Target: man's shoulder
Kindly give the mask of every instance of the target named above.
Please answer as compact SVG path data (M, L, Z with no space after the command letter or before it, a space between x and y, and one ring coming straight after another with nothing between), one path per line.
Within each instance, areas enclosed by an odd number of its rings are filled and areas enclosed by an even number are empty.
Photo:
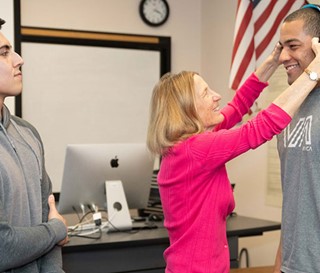
M17 125L22 127L30 129L35 136L40 140L41 139L39 134L37 130L31 123L20 117L12 115L11 118Z
M11 119L16 122L17 125L30 128L31 130L35 130L37 131L33 125L29 122L20 117L12 115L11 114Z

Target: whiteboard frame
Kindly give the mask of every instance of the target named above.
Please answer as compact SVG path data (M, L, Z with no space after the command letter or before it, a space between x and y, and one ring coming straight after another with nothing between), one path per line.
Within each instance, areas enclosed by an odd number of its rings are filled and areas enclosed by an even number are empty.
M159 75L152 75L157 79L167 72L169 72L171 68L171 37L138 35L132 34L111 33L70 30L46 28L29 27L21 26L21 48L24 48L24 43L28 44L29 43L36 44L45 49L47 45L69 45L86 48L89 47L110 48L132 50L139 51L147 53L151 51L159 52L160 59L159 62L160 68L156 70ZM54 188L53 190L58 194L59 180L60 174L62 171L61 166L57 166L59 169L57 174L48 173L53 178ZM59 147L59 151L56 151L56 147L51 147L44 142L47 156L51 153L51 154L59 152L59 157L61 157L61 147ZM23 117L23 110L22 108L23 93L18 104L19 107L16 110L17 115ZM47 163L49 170L53 169L52 164L47 159ZM30 111L28 111L28 119L32 124L32 118L30 119ZM51 116L56 116L58 111L53 111ZM34 124L39 129L41 135L41 126ZM75 141L69 143L77 143L77 138L75 135ZM24 75L30 75L33 73L26 73L25 69ZM41 116L37 108L37 114L34 115ZM128 140L125 142L130 142L130 136L128 136ZM42 89L37 91L41 95ZM32 88L37 88L36 83ZM51 124L45 124L47 128ZM63 62L63 57L59 61ZM65 65L72 66L69 63ZM150 93L153 91L150 87ZM50 128L50 130L55 130L54 128ZM72 131L72 128L67 128L71 131ZM61 165L61 159L58 164ZM22 58L23 56L23 52L21 52ZM59 73L58 69L55 73ZM56 160L58 156L54 156ZM30 105L27 106L30 110ZM37 56L34 57L36 60Z
M26 42L48 44L62 44L67 45L90 46L130 49L158 51L160 54L160 73L159 78L167 72L171 71L171 37L167 36L159 36L143 35L118 33L98 32L85 31L48 28L41 28L24 26L20 26L20 11L15 17L15 44L16 52L22 55L21 52L21 43ZM16 115L22 117L22 105L23 95L16 96L15 111ZM16 14L16 10L20 10L20 0L14 0L14 8Z

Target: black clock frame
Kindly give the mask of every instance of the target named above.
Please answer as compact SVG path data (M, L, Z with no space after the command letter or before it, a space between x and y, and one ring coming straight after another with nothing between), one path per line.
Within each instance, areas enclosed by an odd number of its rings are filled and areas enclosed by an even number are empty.
M167 13L165 17L161 22L157 23L150 22L145 16L145 15L143 11L144 3L148 0L141 0L139 7L139 13L142 20L148 25L154 27L160 26L164 24L168 19L169 18L170 10L168 2L166 0L162 0L164 3L167 9Z

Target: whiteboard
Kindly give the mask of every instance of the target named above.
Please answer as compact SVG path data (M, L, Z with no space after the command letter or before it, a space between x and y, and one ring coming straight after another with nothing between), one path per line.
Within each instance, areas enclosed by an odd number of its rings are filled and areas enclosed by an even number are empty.
M38 129L45 146L45 153L47 171L52 180L54 193L60 191L66 145L78 143L110 143L133 142L145 142L149 111L149 104L153 87L160 77L160 51L155 51L102 47L22 42L21 52L25 63L23 67L23 76L22 117L30 122Z

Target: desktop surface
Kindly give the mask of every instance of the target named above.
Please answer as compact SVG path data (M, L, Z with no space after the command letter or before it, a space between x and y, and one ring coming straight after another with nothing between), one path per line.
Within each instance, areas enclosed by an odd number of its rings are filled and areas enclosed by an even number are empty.
M124 232L104 232L101 238L94 240L85 238L71 237L69 243L62 248L63 258L63 267L66 273L113 273L117 272L154 273L163 273L165 265L163 257L163 253L170 243L166 229L158 222L158 228L135 230Z
M125 244L140 243L145 244L154 241L169 242L168 231L164 227L162 222L155 222L154 224L158 228L143 229L137 230L135 229L131 231L121 232L109 232L103 231L102 237L100 239L96 240L78 237L71 237L69 242L63 248L63 252L68 252L75 248L89 247L93 245L99 248L99 245L103 245L106 247L111 247L116 244L119 245ZM267 231L272 231L281 229L281 224L278 222L253 218L244 216L237 216L239 215L228 218L227 223L227 236L230 237L234 236L243 237L261 235Z
M227 236L233 236L244 237L251 236L260 235L264 232L268 231L272 231L281 229L281 223L273 221L266 220L249 217L235 215L228 218L227 223Z
M97 245L101 244L105 245L106 243L111 244L107 247L117 244L130 244L133 242L148 240L152 243L154 241L169 242L168 233L164 227L162 222L154 222L153 224L157 226L157 228L142 228L139 230L133 229L135 230L124 232L112 232L108 233L104 230L101 239L96 240L78 237L71 237L69 242L63 249L64 252L76 247L87 247L91 245ZM242 216L233 216L227 219L227 236L230 237L234 236L243 237L261 235L267 231L272 231L281 229L281 224L278 222L271 221ZM140 226L141 221L132 225L135 227Z
M100 239L92 239L77 237L71 237L69 243L63 247L63 252L68 252L77 249L91 248L92 246L99 249L99 245L107 248L111 248L115 246L119 246L124 245L126 246L140 244L151 244L159 242L169 243L169 240L167 230L162 226L164 225L160 225L156 228L144 229L137 230L133 229L132 231L122 232L108 232L104 231Z

